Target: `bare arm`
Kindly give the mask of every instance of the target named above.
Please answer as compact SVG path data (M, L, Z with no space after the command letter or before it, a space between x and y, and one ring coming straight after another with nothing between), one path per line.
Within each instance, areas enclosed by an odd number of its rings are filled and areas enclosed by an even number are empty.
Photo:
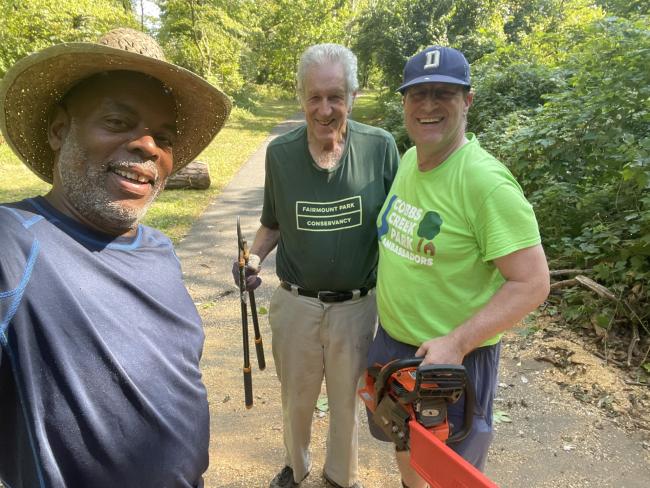
M280 229L272 229L263 225L261 225L257 231L253 243L250 248L250 252L259 256L262 262L266 257L276 246L280 237Z
M464 356L490 338L512 327L544 301L548 295L550 287L548 265L541 245L532 246L493 260L496 266L504 277L506 281L482 309L446 336L429 340L423 343L415 354L418 356L426 356L422 364L461 364Z

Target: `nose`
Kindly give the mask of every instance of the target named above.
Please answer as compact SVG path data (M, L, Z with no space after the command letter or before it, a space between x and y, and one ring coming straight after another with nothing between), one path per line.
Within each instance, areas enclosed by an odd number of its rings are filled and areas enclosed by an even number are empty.
M148 132L144 132L135 136L128 144L128 148L129 150L138 154L145 160L154 160L158 159L158 153L159 149L154 138Z
M327 115L331 114L332 110L331 103L325 97L320 103L318 108L319 114L323 115Z
M423 109L428 110L432 110L436 107L437 107L439 101L437 96L431 94L427 94L427 95L422 103Z

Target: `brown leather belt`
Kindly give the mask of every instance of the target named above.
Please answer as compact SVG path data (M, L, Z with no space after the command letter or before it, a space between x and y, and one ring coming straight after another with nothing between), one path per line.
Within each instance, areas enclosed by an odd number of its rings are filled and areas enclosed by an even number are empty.
M354 290L342 291L314 291L301 288L284 281L280 281L280 286L284 289L293 293L294 292L301 296L316 298L325 303L334 303L346 301L355 298L359 298L367 295L370 289L366 288L362 288Z

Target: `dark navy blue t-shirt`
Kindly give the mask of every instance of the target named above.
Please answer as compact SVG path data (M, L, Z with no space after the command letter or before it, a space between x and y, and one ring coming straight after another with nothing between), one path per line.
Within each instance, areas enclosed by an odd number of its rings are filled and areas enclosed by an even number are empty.
M208 464L209 418L206 391L198 371L204 336L199 315L182 281L180 265L167 236L141 225L133 238L115 238L93 232L57 211L41 197L0 207L0 478L8 488L132 488L175 488L201 486L201 477Z

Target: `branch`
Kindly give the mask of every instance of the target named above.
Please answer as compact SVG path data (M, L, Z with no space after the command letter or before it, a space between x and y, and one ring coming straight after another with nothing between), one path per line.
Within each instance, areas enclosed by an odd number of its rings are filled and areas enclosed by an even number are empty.
M563 288L571 286L575 286L579 284L577 280L575 279L567 279L569 280L558 281L560 282L552 283L550 286L550 291L552 291Z
M562 269L558 270L552 270L550 271L550 275L551 277L567 275L574 274L591 274L593 270L591 269Z
M612 292L602 285L587 277L582 275L576 275L575 280L585 287L593 291L601 297L618 303L621 302Z

